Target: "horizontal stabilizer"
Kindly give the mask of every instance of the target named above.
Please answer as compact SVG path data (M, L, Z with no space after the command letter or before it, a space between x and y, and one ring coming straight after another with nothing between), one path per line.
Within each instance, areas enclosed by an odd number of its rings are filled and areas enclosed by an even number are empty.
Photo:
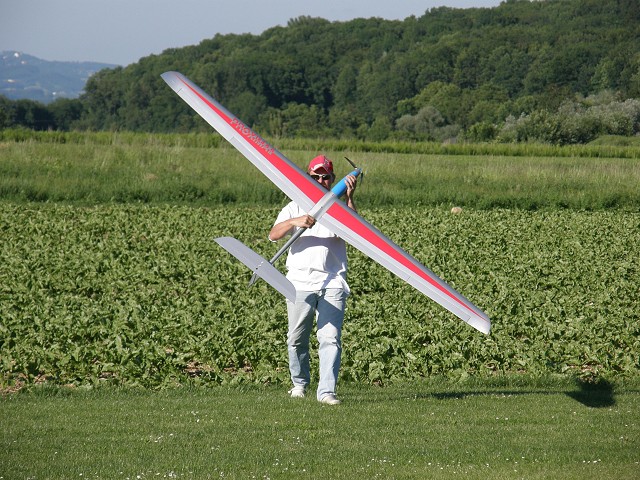
M217 243L249 268L257 275L268 283L290 301L295 303L296 295L296 289L290 281L267 260L233 237L220 237L214 239Z

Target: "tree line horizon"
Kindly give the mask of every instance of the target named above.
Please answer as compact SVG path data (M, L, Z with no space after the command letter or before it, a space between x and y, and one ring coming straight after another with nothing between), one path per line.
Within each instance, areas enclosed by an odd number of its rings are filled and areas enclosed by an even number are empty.
M83 94L78 99L60 99L47 105L29 100L12 101L0 96L0 129L22 127L37 130L64 130L155 132L162 133L211 131L164 83L159 74L172 69L185 74L248 125L269 137L332 137L373 141L454 141L541 142L557 144L585 144L603 135L634 136L640 134L640 4L634 0L506 0L496 7L461 9L438 7L404 20L358 19L341 22L303 16L258 34L218 34L193 46L170 49L127 66L101 70L88 80Z

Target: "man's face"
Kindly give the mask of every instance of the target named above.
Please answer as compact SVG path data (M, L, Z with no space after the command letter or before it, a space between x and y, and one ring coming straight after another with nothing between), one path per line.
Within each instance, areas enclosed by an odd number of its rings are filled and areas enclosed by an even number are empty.
M322 172L318 172L310 171L309 174L313 179L319 182L319 183L327 188L329 188L333 182L334 178L333 174L326 173Z

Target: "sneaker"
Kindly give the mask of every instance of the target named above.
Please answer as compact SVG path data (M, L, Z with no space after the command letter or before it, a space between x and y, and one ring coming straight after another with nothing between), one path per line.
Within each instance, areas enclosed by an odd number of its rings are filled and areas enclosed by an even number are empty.
M289 395L293 398L304 398L305 396L305 388L302 386L295 386L288 391Z
M319 401L323 404L330 405L340 405L342 401L338 400L334 394L327 394Z

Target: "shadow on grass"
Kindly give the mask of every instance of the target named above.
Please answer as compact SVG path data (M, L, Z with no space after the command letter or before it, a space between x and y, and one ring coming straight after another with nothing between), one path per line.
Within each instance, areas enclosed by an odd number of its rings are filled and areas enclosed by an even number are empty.
M613 385L609 382L605 380L590 381L577 380L577 384L579 387L579 391L572 391L567 393L568 396L588 407L595 408L602 408L614 406L616 402L615 399Z
M429 394L428 396L443 400L450 399L461 399L469 396L488 395L516 396L520 395L537 394L554 394L563 393L587 407L594 408L604 408L614 406L616 403L613 385L607 380L587 381L576 379L576 385L580 388L577 390L562 391L528 390L520 390L516 389L510 390L497 390L458 392L445 392Z

